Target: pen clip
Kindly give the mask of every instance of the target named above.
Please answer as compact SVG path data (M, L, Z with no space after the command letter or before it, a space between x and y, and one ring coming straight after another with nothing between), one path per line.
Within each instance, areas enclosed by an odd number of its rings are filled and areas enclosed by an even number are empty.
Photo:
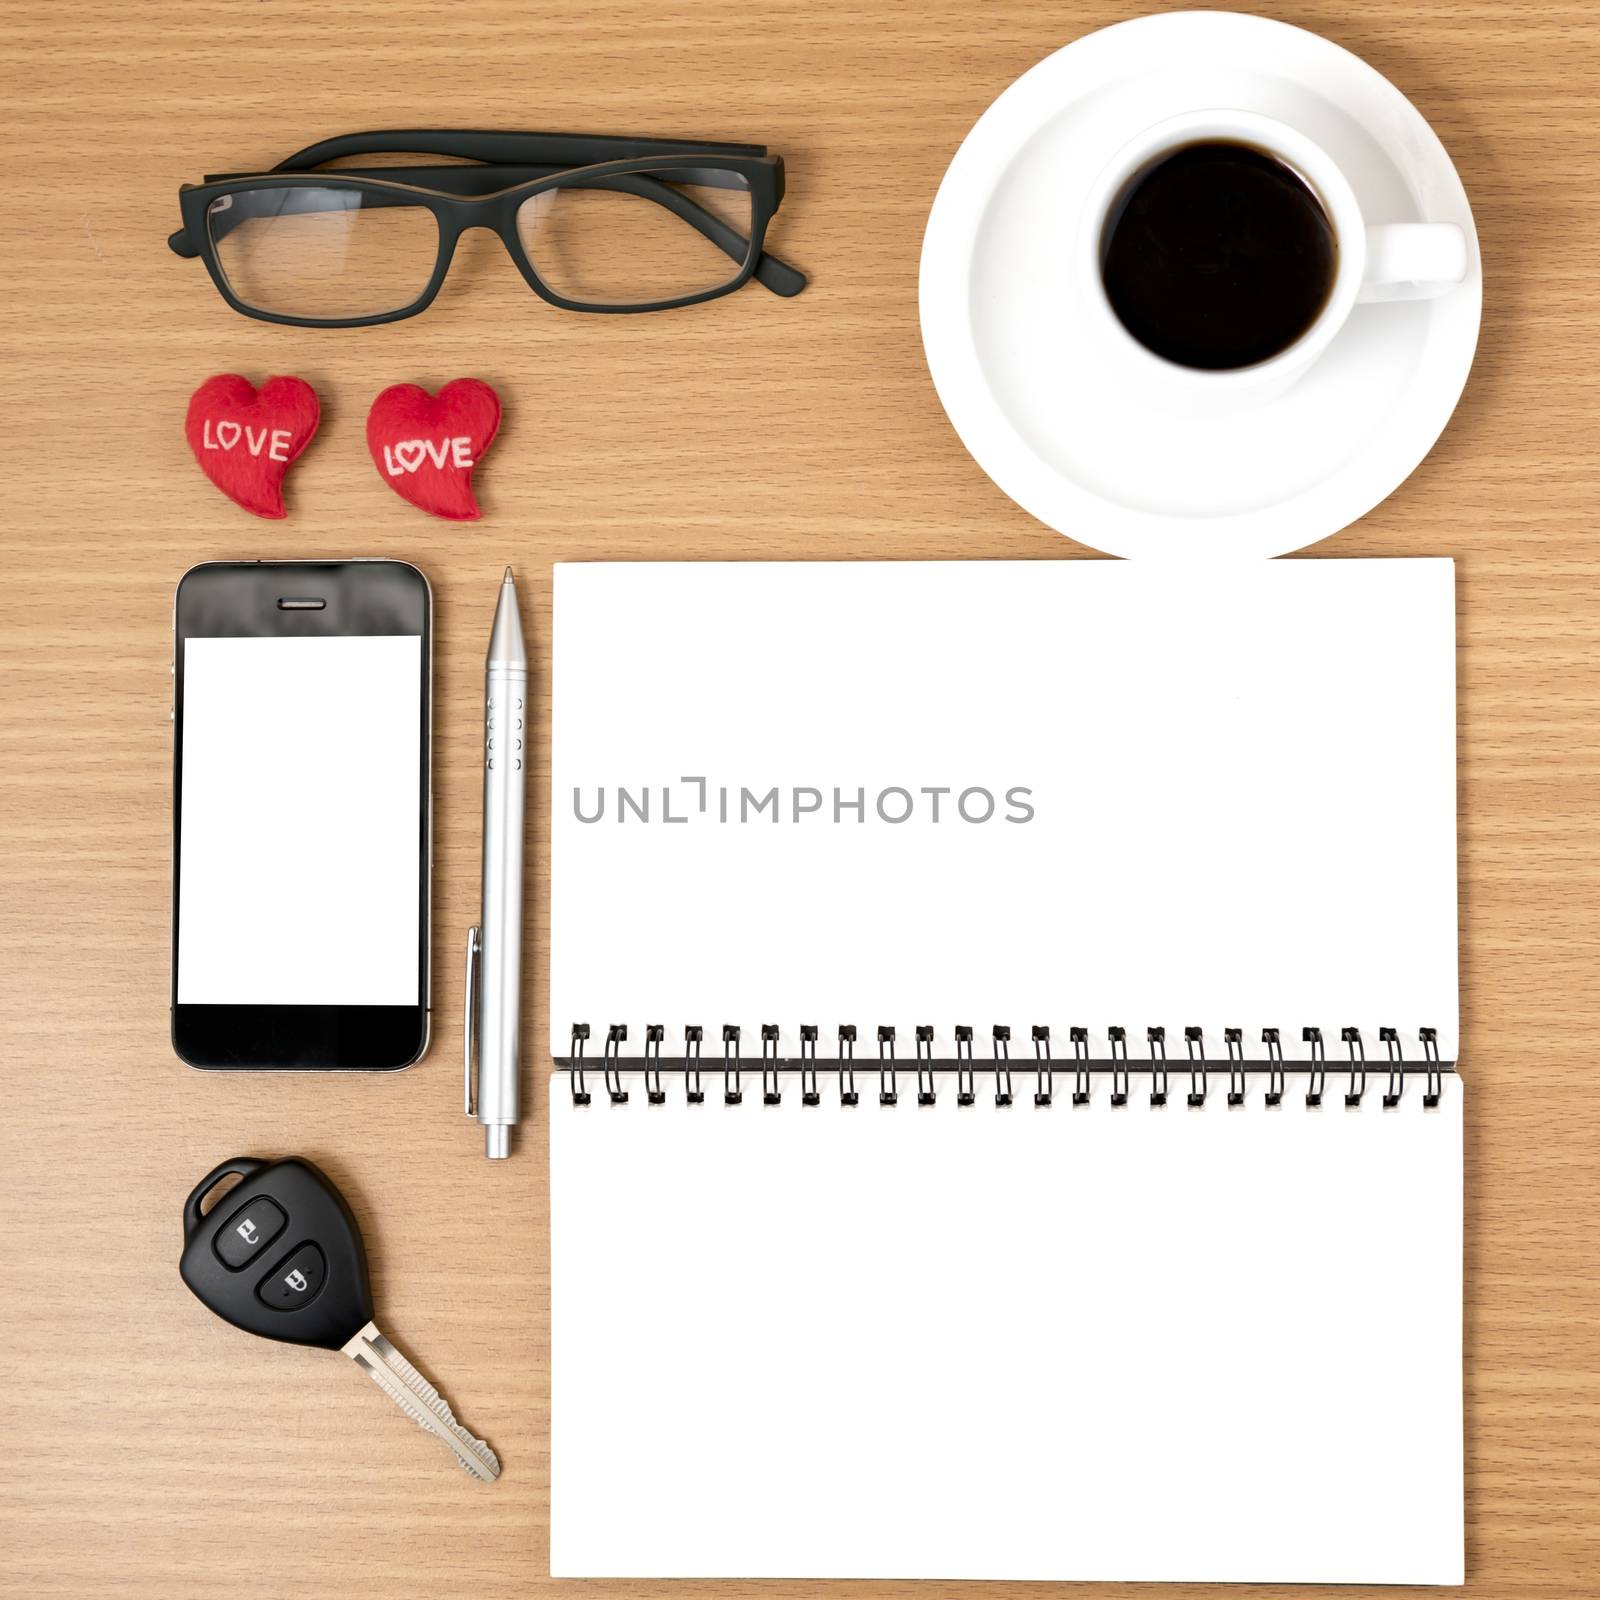
M464 1037L464 1113L470 1117L476 1115L474 1066L477 1025L477 1008L476 1004L478 973L482 950L479 925L469 927L466 959Z

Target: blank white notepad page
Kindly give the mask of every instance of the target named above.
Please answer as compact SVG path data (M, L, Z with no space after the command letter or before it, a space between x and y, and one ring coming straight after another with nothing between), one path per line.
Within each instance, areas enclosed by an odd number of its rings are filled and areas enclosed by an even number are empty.
M1280 1028L1287 1056L1304 1054L1303 1028L1400 1028L1414 1055L1420 1027L1435 1027L1446 1060L1457 1053L1453 564L1443 560L1295 560L1195 571L1116 561L556 565L550 1049L565 1056L573 1023L626 1024L636 1045L646 1024L724 1026L780 1025L780 1055L798 1055L798 1024L897 1027L935 1026L937 1056L954 1055L952 1026L1051 1026L1058 1041L1079 1024L1103 1057L1109 1024L1142 1041L1147 1026L1202 1026L1219 1054L1223 1027Z
M706 1104L689 1107L674 1081L663 1106L646 1106L641 1078L628 1077L629 1104L614 1107L592 1074L593 1104L574 1108L564 1078L549 1084L552 1216L552 1573L572 1576L882 1577L1458 1583L1462 1580L1461 1255L1461 1084L1447 1078L1441 1108L1426 1113L1414 1080L1398 1110L1380 1109L1376 1083L1359 1110L1304 1108L1303 1079L1274 1112L1253 1082L1248 1105L1152 1108L1137 1091L1127 1107L1031 1105L1032 1074L1019 1076L1017 1105L957 1108L949 1079L934 1108L915 1106L907 1073L897 1107L878 1106L876 1074L860 1074L861 1105L844 1109L825 1080L822 1105L802 1108L793 1078L779 1107L761 1105L759 1074L746 1077L744 1105L722 1105L720 1075L708 1074Z

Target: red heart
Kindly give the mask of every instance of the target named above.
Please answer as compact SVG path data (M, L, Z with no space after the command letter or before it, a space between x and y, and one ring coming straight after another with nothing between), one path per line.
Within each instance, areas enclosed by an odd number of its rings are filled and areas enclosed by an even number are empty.
M186 437L205 475L227 496L248 511L265 518L281 519L286 515L281 488L289 467L310 441L320 422L320 406L314 389L301 378L288 376L271 377L259 390L238 374L221 374L206 380L190 398L186 420Z
M374 400L366 424L368 446L381 477L405 500L440 517L468 521L482 516L471 490L472 471L496 436L502 412L496 391L481 380L464 378L449 382L434 396L415 384L394 385Z

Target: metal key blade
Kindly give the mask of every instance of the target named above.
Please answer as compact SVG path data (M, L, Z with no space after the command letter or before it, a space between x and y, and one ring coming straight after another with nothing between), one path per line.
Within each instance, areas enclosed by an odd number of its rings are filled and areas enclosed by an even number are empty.
M488 1444L472 1435L456 1421L450 1405L370 1321L341 1348L414 1422L450 1447L462 1469L481 1481L494 1481L500 1474L499 1460Z

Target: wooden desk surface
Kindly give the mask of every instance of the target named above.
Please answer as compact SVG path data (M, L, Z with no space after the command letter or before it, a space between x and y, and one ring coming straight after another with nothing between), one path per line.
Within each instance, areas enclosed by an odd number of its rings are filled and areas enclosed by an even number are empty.
M459 954L477 899L481 658L493 584L509 559L523 576L534 640L549 640L548 563L557 558L1081 556L1001 496L957 444L924 371L914 302L921 227L944 164L986 103L1058 44L1141 9L1109 0L788 0L439 5L13 0L5 7L4 549L0 564L0 965L7 1011L0 1141L0 1368L8 1382L0 1486L0 1592L81 1597L644 1595L652 1586L548 1580L548 1263L542 1087L518 1158L491 1170L458 1107ZM1457 159L1478 216L1488 289L1478 367L1443 441L1404 488L1318 555L1452 554L1460 564L1462 956L1470 1113L1466 1389L1470 1586L1486 1598L1591 1596L1600 1573L1600 1153L1597 986L1600 706L1595 217L1600 213L1600 26L1585 0L1315 0L1262 7L1356 49L1414 98ZM180 572L206 558L387 553L419 562L437 589L436 1043L425 1063L393 1079L202 1075L179 1065L168 1046L169 602ZM765 140L789 159L790 191L771 242L814 274L809 293L786 303L754 289L683 315L635 318L565 316L531 298L488 235L469 235L442 298L422 319L333 334L273 327L230 314L202 273L166 251L179 181L268 162L334 131L415 124L670 133ZM382 1321L433 1372L506 1462L497 1488L474 1487L335 1357L252 1341L204 1315L177 1279L179 1201L226 1154L293 1150L325 1164L368 1221ZM383 385L487 377L507 399L507 427L483 473L488 519L460 528L409 511L380 484L363 449L364 411ZM189 390L217 370L306 375L325 403L321 436L291 477L292 519L259 523L203 483L181 435ZM548 859L538 806L529 1039L543 1038ZM771 1583L693 1586L723 1594L812 1592ZM1379 1463L1349 1499L1394 1492Z

